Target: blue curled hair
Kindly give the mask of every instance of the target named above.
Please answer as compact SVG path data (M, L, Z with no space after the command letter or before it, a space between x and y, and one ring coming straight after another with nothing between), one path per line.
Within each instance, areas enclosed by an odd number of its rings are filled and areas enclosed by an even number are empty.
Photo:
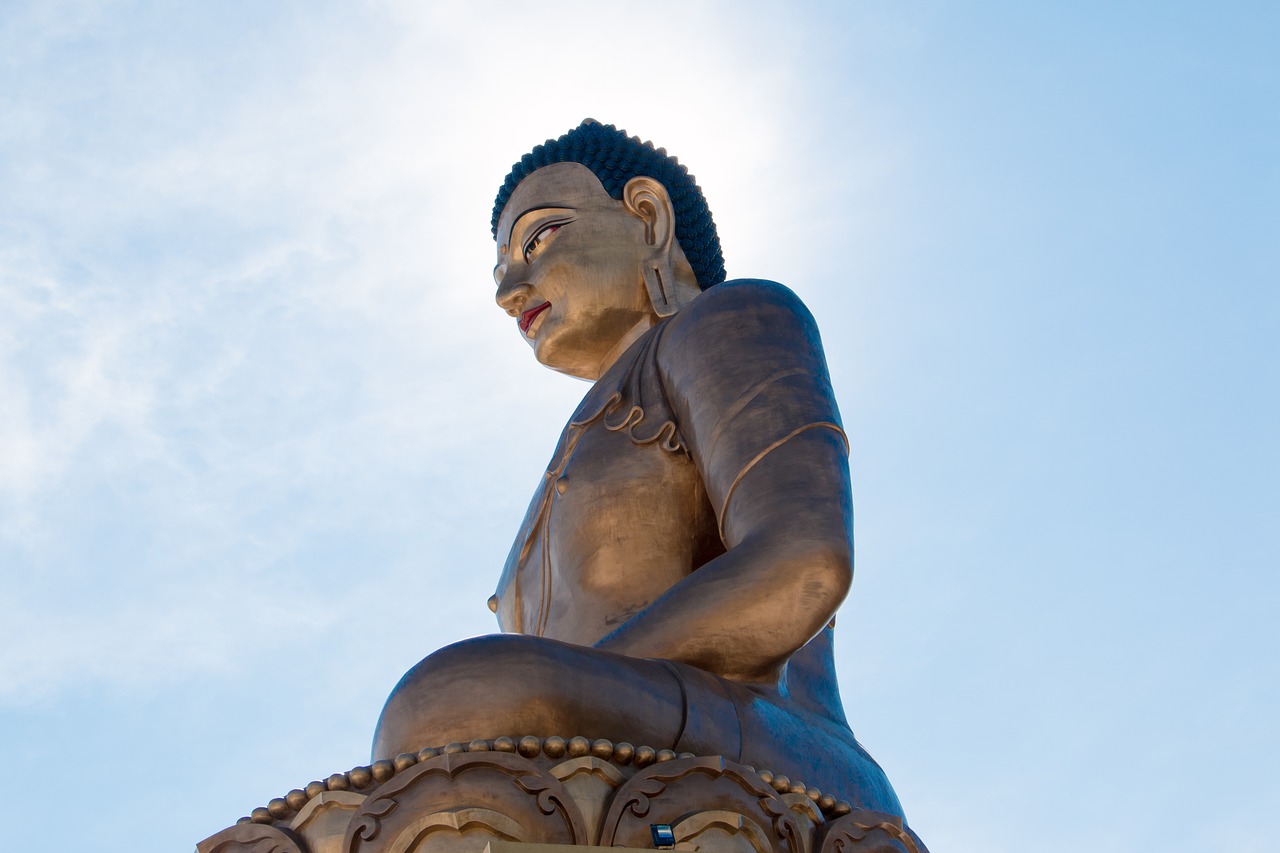
M586 118L580 125L558 138L537 146L512 167L497 195L492 215L491 230L495 240L500 215L518 184L538 168L561 162L573 162L585 166L595 174L610 197L620 201L626 184L632 177L643 176L658 180L667 189L675 214L675 237L690 263L700 288L704 290L725 280L726 274L718 232L703 193L686 167L665 151L615 128Z

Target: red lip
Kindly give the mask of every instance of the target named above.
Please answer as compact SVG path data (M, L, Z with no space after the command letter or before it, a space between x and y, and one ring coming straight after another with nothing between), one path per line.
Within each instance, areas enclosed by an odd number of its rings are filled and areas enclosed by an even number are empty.
M522 332L527 332L536 317L551 306L551 302L545 302L535 307L527 310L521 313L519 319L519 327Z

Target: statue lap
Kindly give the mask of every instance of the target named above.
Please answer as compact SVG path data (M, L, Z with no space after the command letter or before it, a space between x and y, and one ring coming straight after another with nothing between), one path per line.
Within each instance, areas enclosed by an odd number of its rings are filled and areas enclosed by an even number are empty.
M883 770L858 743L849 729L800 707L769 686L746 686L677 662L633 658L549 639L516 634L477 637L447 646L424 659L403 677L386 703L374 738L374 760L455 741L523 735L601 738L705 755L718 754L751 765L784 773L862 808L901 816L902 808Z

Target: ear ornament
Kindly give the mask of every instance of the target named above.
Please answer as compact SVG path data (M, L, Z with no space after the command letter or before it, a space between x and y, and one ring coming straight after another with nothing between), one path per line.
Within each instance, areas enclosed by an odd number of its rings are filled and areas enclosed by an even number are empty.
M675 278L668 254L658 258L653 258L645 263L643 273L645 285L654 311L660 317L670 317L678 311L678 305L672 300L667 287L675 282Z

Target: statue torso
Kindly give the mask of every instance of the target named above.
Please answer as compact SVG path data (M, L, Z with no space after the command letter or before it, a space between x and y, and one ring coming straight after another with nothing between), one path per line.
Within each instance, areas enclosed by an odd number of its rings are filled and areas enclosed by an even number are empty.
M685 450L658 381L654 353L663 328L659 325L646 334L592 387L565 428L511 550L496 594L498 618L503 629L587 645L596 643L699 566L723 552L715 517L697 468Z
M843 432L813 319L792 292L772 282L742 281L719 284L679 314L658 324L639 340L591 387L563 432L511 550L491 604L504 631L537 635L582 645L595 644L703 564L725 552L719 521L740 477L769 450L811 426ZM776 689L793 702L843 723L831 654L832 631L830 626L792 656Z

